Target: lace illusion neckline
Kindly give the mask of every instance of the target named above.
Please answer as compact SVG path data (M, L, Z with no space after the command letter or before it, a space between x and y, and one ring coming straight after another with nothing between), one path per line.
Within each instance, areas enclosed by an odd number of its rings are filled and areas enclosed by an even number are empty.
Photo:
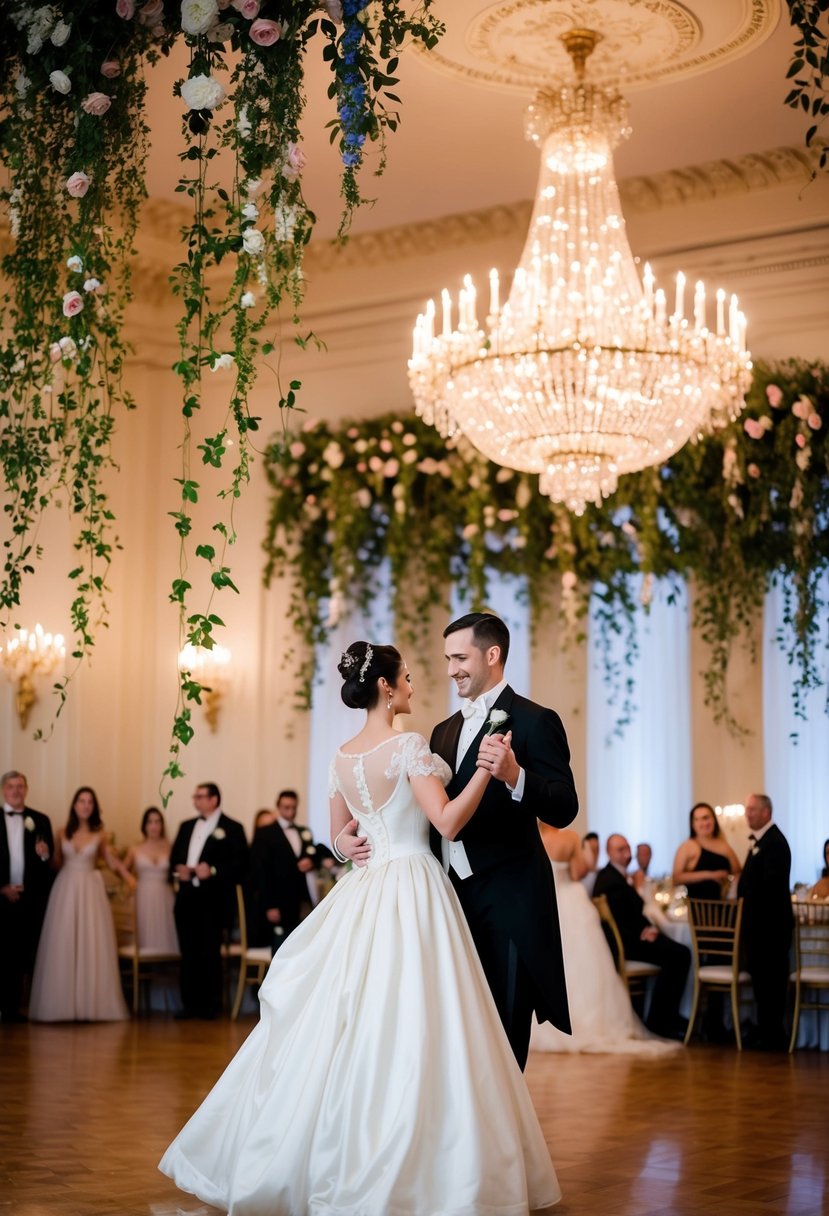
M359 752L346 752L339 748L337 750L337 755L346 758L361 758L372 754L389 743L403 738L408 734L415 733L410 731L397 732L392 736L371 748L365 751Z

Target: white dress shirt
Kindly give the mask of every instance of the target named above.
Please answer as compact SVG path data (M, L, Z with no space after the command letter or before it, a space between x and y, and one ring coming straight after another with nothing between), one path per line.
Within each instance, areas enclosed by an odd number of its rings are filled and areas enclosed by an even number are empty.
M291 820L284 819L277 815L277 821L285 834L288 841L295 855L298 859L302 851L302 839L298 826ZM316 872L314 868L305 873L305 877L310 901L313 907L319 902L319 890Z
M218 826L222 811L221 807L217 807L208 817L199 817L194 826L189 842L186 865L193 869L197 866L203 849L208 839ZM192 878L193 885L198 885L199 881L197 878Z
M473 701L468 703L475 707L475 714L465 717L459 738L455 766L456 773L469 748L487 719L493 706L507 686L507 679L503 680ZM463 843L459 841L449 841L443 837L441 847L443 867L447 874L450 867L463 879L471 876L473 872ZM518 779L515 786L510 788L513 800L522 801L525 785L525 771L520 767ZM510 729L507 722L505 728Z
M25 814L18 814L8 803L4 803L4 812L10 864L9 875L9 884L16 886L24 886L25 865L24 848Z

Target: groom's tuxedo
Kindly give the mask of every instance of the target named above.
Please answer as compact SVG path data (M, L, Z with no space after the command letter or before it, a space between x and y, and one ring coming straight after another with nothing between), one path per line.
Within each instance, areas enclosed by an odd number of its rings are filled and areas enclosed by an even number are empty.
M537 820L563 828L575 818L578 802L569 762L569 748L559 715L518 695L507 684L492 707L509 715L497 731L512 731L512 749L525 774L523 797L517 802L503 782L491 780L475 813L459 834L473 874L463 880L450 871L504 1025L519 1064L523 1067L528 1049L532 1012L569 1034L570 1027L557 908L551 867L538 832ZM456 762L463 718L460 711L433 729L430 747L448 763L454 774L447 788L450 799L457 796L475 773L478 750L487 728L484 721L458 766ZM440 836L432 829L432 848L440 858Z
M23 833L23 893L15 903L0 894L0 1016L9 1021L19 1018L24 978L31 974L48 897L54 875L48 859L41 859L36 852L36 844L39 839L47 844L50 859L54 849L51 824L46 815L27 807L22 812ZM0 800L0 889L11 883L11 857L4 810Z

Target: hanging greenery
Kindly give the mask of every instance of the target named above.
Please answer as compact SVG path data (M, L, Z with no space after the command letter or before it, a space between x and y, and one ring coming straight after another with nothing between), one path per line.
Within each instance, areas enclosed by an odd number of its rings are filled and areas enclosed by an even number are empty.
M805 143L807 148L820 147L818 167L812 174L813 179L818 170L826 170L829 165L829 146L823 138L823 129L829 110L829 96L827 92L827 67L829 63L829 0L788 0L790 22L800 36L795 41L787 77L793 84L785 99L785 104L796 110L802 110L811 124L806 130Z
M686 445L665 466L622 478L614 496L576 518L538 493L536 478L489 464L462 440L446 446L435 430L412 416L389 415L335 426L310 420L294 436L279 436L269 448L269 474L273 495L266 545L266 582L279 575L290 578L289 618L305 650L290 659L300 671L299 704L311 704L315 649L349 606L370 607L381 563L390 565L394 614L401 637L416 641L433 605L448 608L449 586L454 581L477 608L486 603L487 578L493 573L523 575L535 621L557 600L566 640L580 640L590 597L607 657L613 633L625 636L629 658L636 650L634 615L639 603L649 604L654 578L692 581L695 623L711 652L704 674L706 700L718 721L740 730L729 709L725 681L732 647L756 618L771 580L784 579L793 641L787 656L799 671L795 709L803 714L803 693L820 682L817 651L820 623L829 607L820 597L819 580L829 563L829 368L792 361L773 366L757 365L745 412L737 422L699 443ZM606 672L617 698L620 723L632 713L630 674L607 658Z
M11 244L1 262L6 286L0 304L0 451L5 481L7 523L0 601L5 616L20 603L22 582L35 569L37 524L49 504L66 501L78 522L72 615L76 661L88 653L106 613L107 570L118 539L102 476L112 466L111 441L119 410L133 405L121 384L128 348L123 326L146 163L145 68L182 38L189 49L189 72L175 89L183 119L182 176L177 190L192 202L192 222L183 234L186 253L171 279L182 306L176 371L182 383L183 440L179 508L171 514L180 539L180 563L169 597L180 609L180 643L211 649L220 621L214 596L235 586L227 554L235 539L233 508L249 478L250 436L261 423L247 407L256 376L280 342L280 308L300 346L312 339L299 329L303 293L302 256L315 223L301 189L305 57L317 42L329 67L338 116L329 124L342 158L342 234L362 199L358 178L368 143L378 145L377 172L385 165L384 137L399 123L395 88L399 49L411 38L431 48L442 31L426 0L405 9L391 0L167 0L93 0L38 5L12 0L0 8L2 150L9 185L0 192L9 212ZM203 376L226 371L230 385L225 420L193 450L192 420L201 407ZM205 689L191 672L182 673L167 776L180 776L180 748L192 738L191 707ZM192 510L202 492L195 466L223 469L230 459L215 519L196 537ZM191 603L193 561L209 573L208 601L198 609ZM275 404L283 414L294 406L299 382L281 386ZM218 153L230 154L231 180L219 180Z

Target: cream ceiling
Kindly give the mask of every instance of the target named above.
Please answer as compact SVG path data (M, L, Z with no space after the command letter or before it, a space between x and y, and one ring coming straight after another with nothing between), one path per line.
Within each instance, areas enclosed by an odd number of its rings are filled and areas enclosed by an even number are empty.
M365 178L365 191L378 201L358 217L355 231L385 228L527 199L534 193L538 155L523 138L523 113L532 90L548 74L553 81L566 69L557 41L558 34L576 22L592 26L605 34L594 59L603 76L614 75L630 98L633 135L616 153L619 177L649 175L713 160L727 160L785 145L802 146L805 119L782 105L793 36L783 0L694 0L686 5L667 0L516 0L487 5L478 0L438 0L437 11L447 24L447 35L436 55L407 52L400 63L403 124L391 139L388 169L381 179ZM309 54L304 146L309 160L303 182L307 200L319 216L319 234L332 235L338 222L338 159L324 128L334 111L326 97L327 73L315 45ZM152 70L149 102L152 148L148 166L150 196L173 199L179 168L178 101L172 97L172 84L186 72L182 51Z

